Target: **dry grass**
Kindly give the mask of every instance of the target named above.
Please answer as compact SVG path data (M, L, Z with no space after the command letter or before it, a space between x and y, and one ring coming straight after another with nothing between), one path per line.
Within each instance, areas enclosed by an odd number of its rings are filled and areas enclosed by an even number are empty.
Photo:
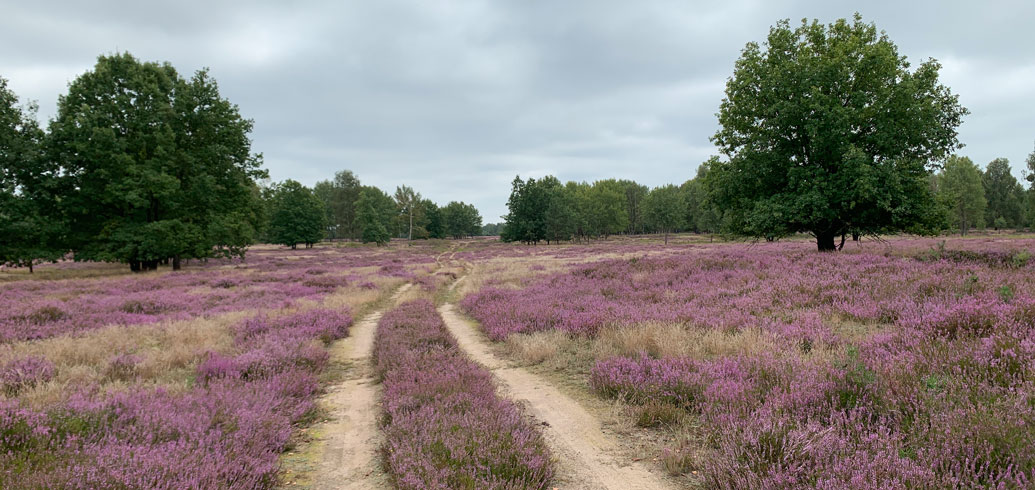
M230 328L246 318L259 314L277 316L320 307L351 310L355 316L364 313L367 307L381 299L385 292L395 288L404 281L398 278L375 277L370 280L377 288L348 287L340 288L320 301L300 300L291 308L261 311L247 310L185 320L145 325L113 326L76 335L63 336L40 340L0 345L0 366L13 359L31 356L46 358L55 365L55 377L50 381L20 392L17 397L31 407L42 408L60 403L78 387L97 385L103 390L118 390L133 385L159 385L172 390L188 389L193 383L195 366L210 352L228 353L233 351L235 342ZM130 354L140 359L140 363L129 369L112 365L113 358L121 354Z
M20 393L18 397L32 407L41 408L58 403L78 387L95 384L106 390L117 390L135 383L162 385L173 390L188 388L193 380L194 367L209 351L226 352L233 348L233 338L229 327L255 312L235 312L212 317L152 325L130 326L114 326L75 336L63 336L38 341L14 343L0 347L0 365L16 358L31 356L44 357L55 365L55 376L51 381ZM121 354L132 354L141 360L132 370L112 369L111 360Z
M645 323L637 325L608 327L601 330L594 342L594 358L603 359L618 356L635 356L645 353L652 357L688 357L696 359L711 359L736 355L757 353L774 350L776 339L771 334L759 329L743 329L733 332L727 332L714 329L700 329L677 324L657 323Z
M339 288L333 293L325 296L320 304L325 308L336 309L348 308L352 312L353 316L357 317L364 313L368 306L379 300L385 291L394 289L403 283L403 279L391 277L373 277L368 280L377 288L366 288L354 286Z

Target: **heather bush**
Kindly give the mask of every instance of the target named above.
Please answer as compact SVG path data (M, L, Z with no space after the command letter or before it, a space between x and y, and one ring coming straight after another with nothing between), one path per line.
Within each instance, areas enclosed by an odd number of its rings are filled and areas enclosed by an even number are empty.
M0 372L0 385L7 396L16 396L20 390L33 387L41 383L49 381L54 376L54 365L45 358L37 357L27 357L13 360L4 365Z
M136 375L138 365L141 363L142 359L138 356L126 353L122 353L111 358L105 370L105 375L109 378L115 380L120 380L125 381L133 379Z
M87 386L60 405L36 412L7 401L0 405L0 442L7 451L0 453L0 488L60 488L83 489L108 488L224 488L241 489L272 488L277 484L278 454L288 446L294 425L312 421L319 387L316 377L329 359L322 340L343 337L352 321L349 313L317 309L274 318L262 317L245 320L236 329L239 333L237 354L209 353L196 369L196 387L181 393L137 385L123 391L109 393ZM27 379L41 380L49 370L42 359L12 361L3 373L19 373L22 387ZM133 379L140 357L119 353L108 362L107 376L124 380Z
M71 280L23 280L0 283L0 343L46 338L116 325L139 325L247 310L264 311L294 306L302 299L316 300L350 285L363 288L378 287L371 280L380 277L412 279L418 277L411 269L434 261L434 257L417 250L400 250L387 253L370 249L344 251L330 248L308 250L306 260L287 260L294 252L278 250L261 250L250 252L248 260L212 260L171 273L154 273ZM62 263L47 267L74 269L82 264ZM355 271L370 271L361 275Z
M733 247L675 257L662 256L604 260L573 266L568 271L538 276L519 289L489 286L464 298L462 307L482 323L490 338L500 340L516 333L556 330L606 343L593 367L588 382L601 396L621 399L638 406L634 420L642 426L665 426L672 406L693 419L705 443L664 448L661 452L667 468L698 471L706 488L1031 488L1035 479L1035 339L1035 280L1027 252L1004 251L1001 244L966 240L931 253L890 246L881 254L863 250L839 254L800 253L790 244L738 249ZM690 334L666 335L673 343L661 346L656 338L625 338L622 329L638 334L664 330L657 325L737 339L752 331L762 331L766 348L734 349L718 355L687 346ZM635 345L644 352L632 356Z
M375 345L375 366L384 383L382 421L386 439L382 449L385 467L397 487L417 489L438 488L514 488L545 488L552 477L551 462L540 433L530 426L513 403L498 397L489 372L463 355L430 301L418 300L404 304L385 314L379 322Z

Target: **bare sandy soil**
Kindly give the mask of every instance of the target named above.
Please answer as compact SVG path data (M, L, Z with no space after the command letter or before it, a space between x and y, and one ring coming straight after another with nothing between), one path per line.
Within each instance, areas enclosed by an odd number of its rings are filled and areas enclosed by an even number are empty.
M378 459L378 448L381 442L381 434L377 426L377 416L379 412L380 387L373 375L371 359L377 324L383 312L379 311L368 315L351 327L349 337L338 342L332 350L332 362L339 362L350 366L345 380L329 389L321 403L328 409L331 420L320 429L325 438L314 486L317 489L372 489L389 488L387 477L381 469ZM411 284L405 284L394 293L389 308L410 288Z
M645 467L624 457L616 441L603 432L600 421L574 400L540 377L520 367L515 367L495 356L488 341L475 325L458 313L453 304L446 304L438 309L450 331L470 358L492 370L501 384L501 389L506 396L525 406L527 411L541 423L544 434L557 462L557 480L554 487L575 489L659 489L674 488L669 482L652 473Z

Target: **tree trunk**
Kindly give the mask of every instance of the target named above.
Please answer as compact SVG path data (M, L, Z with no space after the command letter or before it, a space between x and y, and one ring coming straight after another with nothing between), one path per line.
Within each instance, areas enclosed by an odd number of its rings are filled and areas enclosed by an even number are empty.
M818 251L824 252L831 251L836 251L835 238L835 234L831 232L817 232L816 235Z
M852 235L852 241L857 242L860 240L860 236L858 232L853 232Z
M840 242L837 248L838 252L839 251L843 250L843 247L845 243L846 237L847 236L843 233L842 232Z
M177 255L172 258L172 270L177 271L181 270L181 260L180 256Z
M667 230L666 229L664 236L664 243L666 246L668 242L668 238L669 234Z
M28 267L31 275L32 274L34 273L34 266L32 261L30 260L29 264L28 262Z
M130 261L129 264L132 272L140 272L141 270L141 265L140 261Z

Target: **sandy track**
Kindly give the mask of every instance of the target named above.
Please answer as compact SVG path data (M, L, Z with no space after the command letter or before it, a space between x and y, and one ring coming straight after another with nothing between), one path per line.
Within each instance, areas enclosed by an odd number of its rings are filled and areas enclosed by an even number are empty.
M379 404L381 387L373 376L373 370L370 362L377 325L383 312L379 311L366 316L351 327L349 336L335 344L331 354L332 361L350 365L349 374L344 381L330 388L321 403L330 411L331 421L325 424L322 431L326 438L314 485L315 489L374 489L389 488L388 481L379 465L378 451L381 441L381 434L377 425L377 416L380 412ZM392 296L391 306L410 287L409 283L399 288Z
M561 488L633 490L674 488L670 483L655 475L642 465L622 457L615 441L602 432L600 422L573 399L539 377L519 367L513 367L493 354L488 341L475 325L458 313L453 304L445 304L439 311L451 333L455 336L461 348L474 360L492 370L508 397L526 406L530 413L543 424L544 435L558 463L556 486Z

